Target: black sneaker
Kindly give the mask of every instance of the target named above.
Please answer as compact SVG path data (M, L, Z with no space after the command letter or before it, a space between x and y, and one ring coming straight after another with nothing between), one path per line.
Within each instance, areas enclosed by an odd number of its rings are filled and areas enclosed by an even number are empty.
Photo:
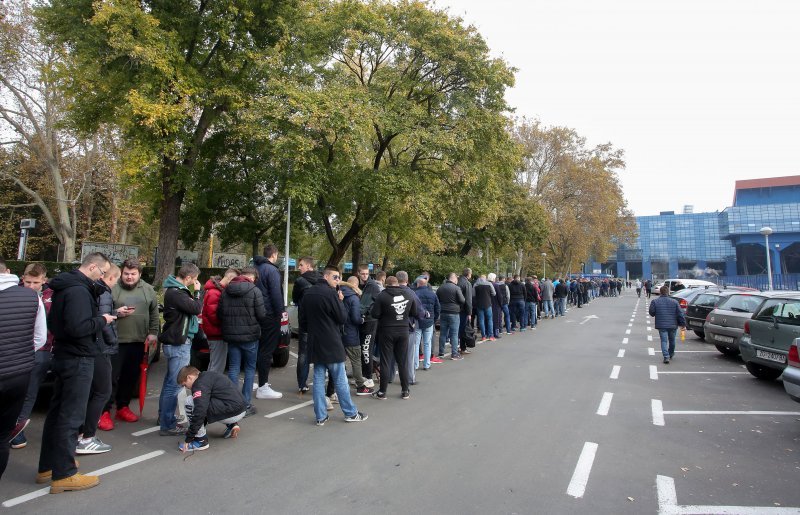
M365 386L361 386L363 387L358 388L356 392L357 397L358 396L362 396L371 395L374 391L373 389Z
M165 430L159 430L159 434L162 436L178 436L185 435L187 430L185 427L177 426L171 429Z
M373 398L380 400L385 400L386 398L386 394L385 392L377 391L379 392L374 392L372 395Z
M665 364L669 364L670 360L669 358L664 358L663 363Z
M329 417L327 415L325 418L321 420L317 420L316 423L317 426L323 426L329 419Z
M408 391L403 391L401 394L401 399L406 400L408 400L410 397L410 392Z
M367 415L361 412L357 412L354 416L350 417L345 417L345 422L360 422L364 421L368 419Z

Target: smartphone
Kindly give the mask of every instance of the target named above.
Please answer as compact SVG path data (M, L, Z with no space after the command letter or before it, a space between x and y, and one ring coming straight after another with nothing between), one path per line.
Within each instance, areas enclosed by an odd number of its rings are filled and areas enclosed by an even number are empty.
M125 306L125 309L130 312L136 311L134 310L137 309L133 306Z

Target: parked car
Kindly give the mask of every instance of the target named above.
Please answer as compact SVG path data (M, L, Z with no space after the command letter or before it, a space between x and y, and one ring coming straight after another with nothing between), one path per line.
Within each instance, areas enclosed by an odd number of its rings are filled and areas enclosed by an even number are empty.
M739 355L739 341L743 333L745 321L749 320L764 299L786 292L759 292L751 293L741 292L729 296L720 302L718 306L707 315L703 328L706 341L715 345L718 351L726 355L733 356Z
M736 292L732 290L702 289L684 290L677 294L683 293L689 291L693 292L689 295L685 295L683 299L680 299L681 304L689 298L689 301L684 311L687 323L687 328L694 331L695 334L702 339L705 339L704 325L707 317L711 311L715 308L725 299Z
M788 395L796 402L800 402L800 355L798 352L798 346L800 346L800 338L796 338L792 343L789 349L787 364L782 376L784 388Z
M747 370L754 376L760 379L770 380L778 378L783 372L787 364L787 358L791 344L796 338L800 338L800 292L792 292L765 299L757 309L751 319L745 322L744 331L739 344L742 358L745 362Z
M665 285L669 287L670 294L689 288L695 288L718 287L715 283L709 281L693 279L667 279L667 280L659 282L653 286L652 293L658 295L661 287Z

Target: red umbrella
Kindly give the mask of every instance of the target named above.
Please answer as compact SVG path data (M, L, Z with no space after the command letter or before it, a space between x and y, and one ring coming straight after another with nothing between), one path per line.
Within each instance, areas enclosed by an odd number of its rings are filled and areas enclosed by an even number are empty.
M140 417L142 414L144 405L147 392L147 374L149 366L149 352L145 352L143 356L142 361L140 364L139 397L139 403Z

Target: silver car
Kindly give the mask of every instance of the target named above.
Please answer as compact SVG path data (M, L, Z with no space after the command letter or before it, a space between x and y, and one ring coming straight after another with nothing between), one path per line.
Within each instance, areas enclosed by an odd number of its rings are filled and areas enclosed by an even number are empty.
M785 391L795 402L800 402L800 357L798 354L798 346L800 346L800 338L796 338L793 342L789 350L787 367L784 369L782 378Z
M706 341L715 345L720 352L726 355L735 356L740 354L739 341L742 335L745 321L750 320L755 311L765 298L778 295L786 292L759 292L755 293L738 293L731 295L720 303L708 316L703 326Z

